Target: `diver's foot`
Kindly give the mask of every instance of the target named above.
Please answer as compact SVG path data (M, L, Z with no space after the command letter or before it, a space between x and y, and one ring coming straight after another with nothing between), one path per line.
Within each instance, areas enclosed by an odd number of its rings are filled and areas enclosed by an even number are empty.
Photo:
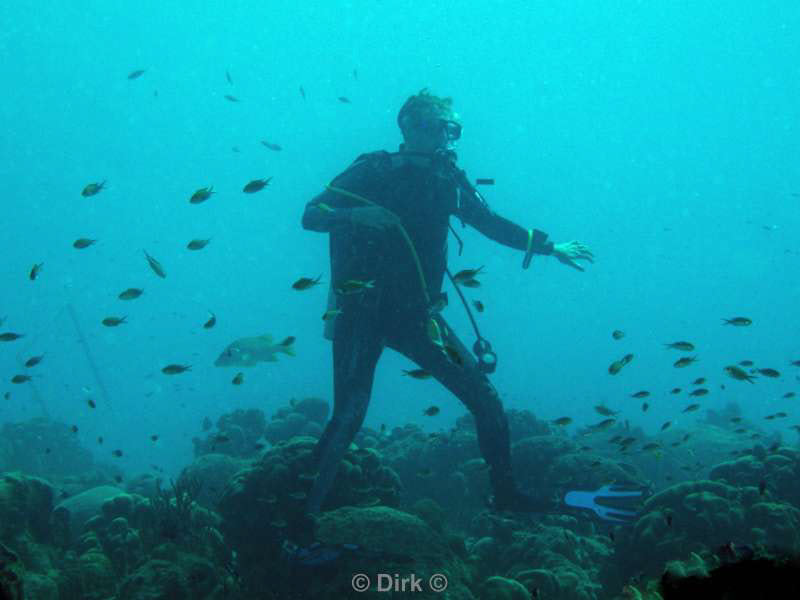
M490 506L496 511L504 511L534 513L552 513L556 508L556 503L551 499L544 497L537 497L527 494L515 489L497 494L490 499Z

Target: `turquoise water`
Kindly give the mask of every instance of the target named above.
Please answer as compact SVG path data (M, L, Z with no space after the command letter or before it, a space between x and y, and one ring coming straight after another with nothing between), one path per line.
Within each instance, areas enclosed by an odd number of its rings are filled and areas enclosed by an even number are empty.
M202 418L253 406L269 413L292 397L331 397L330 345L321 336L327 286L296 293L290 284L302 276L329 278L326 237L300 228L304 204L361 152L396 148L401 140L394 116L407 97L424 87L453 98L464 124L458 162L471 176L496 178L484 194L494 210L527 227L543 229L557 242L580 239L594 251L597 261L582 274L542 256L525 272L520 254L464 229L464 256L450 255L452 270L487 265L482 288L466 292L487 306L478 323L500 357L494 381L507 407L530 409L543 419L572 416L578 426L600 420L591 407L603 401L652 433L667 419L688 428L704 413L681 414L687 400L666 394L702 375L711 385L702 409L738 402L752 420L783 410L790 418L763 423L795 442L796 400L782 395L800 389L797 340L800 119L800 8L795 2L553 3L250 3L43 3L6 2L0 9L0 27L2 238L0 329L26 335L0 348L3 400L0 424L43 414L79 427L81 441L105 461L111 447L125 448L116 464L133 473L155 463L173 474L188 462ZM400 377L408 361L387 351L379 366L367 424L418 422L432 430L448 427L465 409L435 382ZM212 362L232 339L264 333L296 337L297 356L246 371L244 385L231 386L234 370L215 368ZM721 368L746 358L782 373L752 386L728 379ZM661 346L680 339L696 343L699 362L683 371L671 365L680 355ZM31 385L9 384L28 356L46 354ZM470 347L473 336L461 307L454 300L444 313ZM101 382L94 376L68 311L73 307ZM271 186L252 196L240 192L246 182L271 175ZM628 352L636 359L616 377L608 376L607 365ZM191 193L211 184L217 193L205 204L189 205ZM141 249L158 258L168 273L162 281L149 270ZM191 372L169 378L159 370L168 363L192 364ZM652 392L647 414L628 395L642 388ZM125 304L116 295L128 287L144 288L143 297ZM79 193L87 183L108 181L102 193L86 199ZM721 318L751 317L750 327L722 327ZM108 329L99 322L108 316L128 316L126 325ZM192 238L212 238L199 253L184 249ZM99 241L83 251L70 247L81 236ZM202 329L210 310L218 316L216 328ZM421 417L431 403L443 408L437 417ZM35 282L27 277L34 263L45 263ZM619 342L611 339L614 328L627 333ZM283 146L271 151L260 140Z

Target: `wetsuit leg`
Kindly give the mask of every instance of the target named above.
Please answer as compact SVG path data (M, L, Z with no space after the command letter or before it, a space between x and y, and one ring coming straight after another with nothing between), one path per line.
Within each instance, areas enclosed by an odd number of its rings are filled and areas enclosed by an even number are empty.
M394 328L387 338L387 345L400 352L426 370L464 403L475 418L479 447L484 458L490 467L490 477L495 496L506 498L516 493L512 472L508 420L497 392L486 375L477 368L477 362L471 352L460 341L442 318L437 314L436 318L446 344L453 348L460 358L461 365L446 355L437 345L433 344L427 334L426 320L414 323L404 322L404 329Z
M334 407L332 416L314 450L314 458L319 472L308 498L307 511L312 514L318 513L333 482L341 460L361 427L365 417L370 398L376 364L384 347L384 343L379 320L373 311L359 311L354 309L345 311L336 318L335 333L333 343Z

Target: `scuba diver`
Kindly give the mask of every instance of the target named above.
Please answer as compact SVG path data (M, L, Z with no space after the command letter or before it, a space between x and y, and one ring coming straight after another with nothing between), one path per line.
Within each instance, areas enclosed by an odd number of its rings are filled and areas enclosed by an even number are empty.
M472 355L438 312L447 304L441 289L447 266L447 241L451 215L498 243L524 252L523 267L527 267L533 255L553 256L567 266L584 271L577 261L594 262L590 249L581 242L552 243L541 230L524 228L493 212L456 163L454 145L463 130L458 116L452 109L452 99L434 96L424 89L406 100L396 119L404 139L397 153L379 151L362 155L306 205L301 224L307 230L329 233L331 277L326 335L333 343L334 412L313 452L318 474L308 498L307 514L318 515L336 474L339 464L362 425L369 404L375 368L385 346L397 350L433 376L464 403L474 417L480 451L490 469L493 509L526 512L562 512L565 504L591 510L602 518L625 520L636 513L622 509L612 510L604 502L642 493L609 485L594 492L573 492L562 500L522 492L516 485L512 471L508 420L500 399L486 374L494 370L495 358L488 342L479 336Z

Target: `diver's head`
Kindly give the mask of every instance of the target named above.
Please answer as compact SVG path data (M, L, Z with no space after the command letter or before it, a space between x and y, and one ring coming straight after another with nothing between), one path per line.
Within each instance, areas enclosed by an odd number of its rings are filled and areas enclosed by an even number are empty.
M456 140L460 139L461 131L461 125L459 117L452 109L452 98L441 98L428 93L427 89L423 89L416 95L409 97L402 107L396 120L403 134L406 151L432 153L441 150L452 149Z

